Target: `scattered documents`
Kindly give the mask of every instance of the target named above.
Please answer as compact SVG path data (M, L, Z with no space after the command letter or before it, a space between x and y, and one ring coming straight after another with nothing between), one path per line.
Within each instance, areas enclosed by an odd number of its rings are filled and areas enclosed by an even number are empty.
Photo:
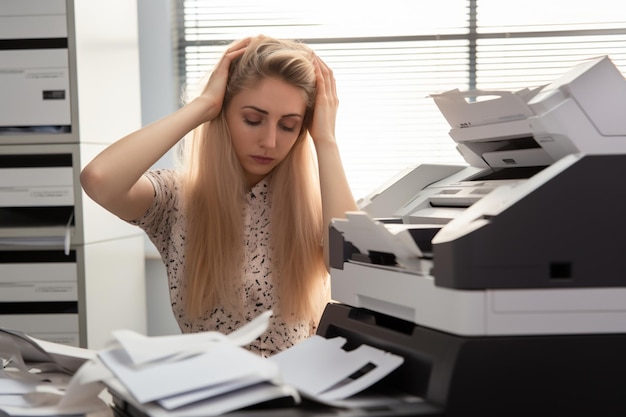
M171 416L186 417L219 415L246 407L277 400L284 404L297 405L301 400L301 395L320 403L342 407L371 405L373 400L356 396L383 378L402 364L403 358L363 344L352 351L343 350L346 339L339 337L330 339L314 336L270 358L264 358L243 348L267 331L272 312L268 311L229 335L213 332L154 337L147 337L128 330L115 331L109 346L97 352L37 340L17 332L5 331L0 334L0 356L4 362L0 379L0 412L22 416L57 416L92 413L111 409L101 398L103 393L111 395L139 413L151 417Z
M110 408L99 396L105 388L98 380L92 384L72 384L86 363L95 358L95 352L84 349L52 343L36 339L20 332L9 330L0 330L0 357L3 365L0 371L0 411L12 416L60 416L90 413L110 413Z

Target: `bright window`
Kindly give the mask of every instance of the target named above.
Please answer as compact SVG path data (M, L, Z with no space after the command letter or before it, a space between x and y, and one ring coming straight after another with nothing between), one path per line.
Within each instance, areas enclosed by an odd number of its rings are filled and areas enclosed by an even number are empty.
M261 33L276 37L299 39L309 44L334 69L340 101L337 135L349 181L356 197L363 197L405 168L422 163L464 163L448 134L449 127L428 95L456 88L513 89L537 86L551 81L584 58L608 54L622 71L626 71L626 7L613 0L595 0L593 11L585 4L561 0L529 0L519 3L496 0L439 0L430 2L410 0L369 1L365 0L321 0L305 3L281 0L249 1L225 0L176 0L179 24L178 33L179 70L182 85L192 86L212 68L227 44L242 37Z

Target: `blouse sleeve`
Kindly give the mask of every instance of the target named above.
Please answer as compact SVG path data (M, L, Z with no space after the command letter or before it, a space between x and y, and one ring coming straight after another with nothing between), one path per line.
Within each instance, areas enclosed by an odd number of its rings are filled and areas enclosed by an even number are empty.
M167 249L172 230L172 226L175 221L175 216L178 212L179 196L178 198L179 186L178 174L174 171L170 170L154 170L144 174L151 182L154 188L154 198L151 205L142 216L129 222L129 223L142 228L163 257Z

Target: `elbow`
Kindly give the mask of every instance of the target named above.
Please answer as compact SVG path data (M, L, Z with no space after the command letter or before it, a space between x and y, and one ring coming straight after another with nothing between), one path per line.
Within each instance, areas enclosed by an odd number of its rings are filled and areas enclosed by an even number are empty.
M105 198L103 194L104 186L106 182L104 175L91 165L88 165L82 169L79 177L81 186L84 191L91 199L100 204L104 202Z

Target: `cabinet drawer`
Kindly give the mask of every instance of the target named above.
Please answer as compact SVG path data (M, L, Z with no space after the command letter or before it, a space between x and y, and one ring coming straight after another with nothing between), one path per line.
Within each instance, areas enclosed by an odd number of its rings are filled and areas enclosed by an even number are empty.
M0 303L9 302L41 302L78 301L78 287L77 267L74 251L67 255L58 251L0 251Z

